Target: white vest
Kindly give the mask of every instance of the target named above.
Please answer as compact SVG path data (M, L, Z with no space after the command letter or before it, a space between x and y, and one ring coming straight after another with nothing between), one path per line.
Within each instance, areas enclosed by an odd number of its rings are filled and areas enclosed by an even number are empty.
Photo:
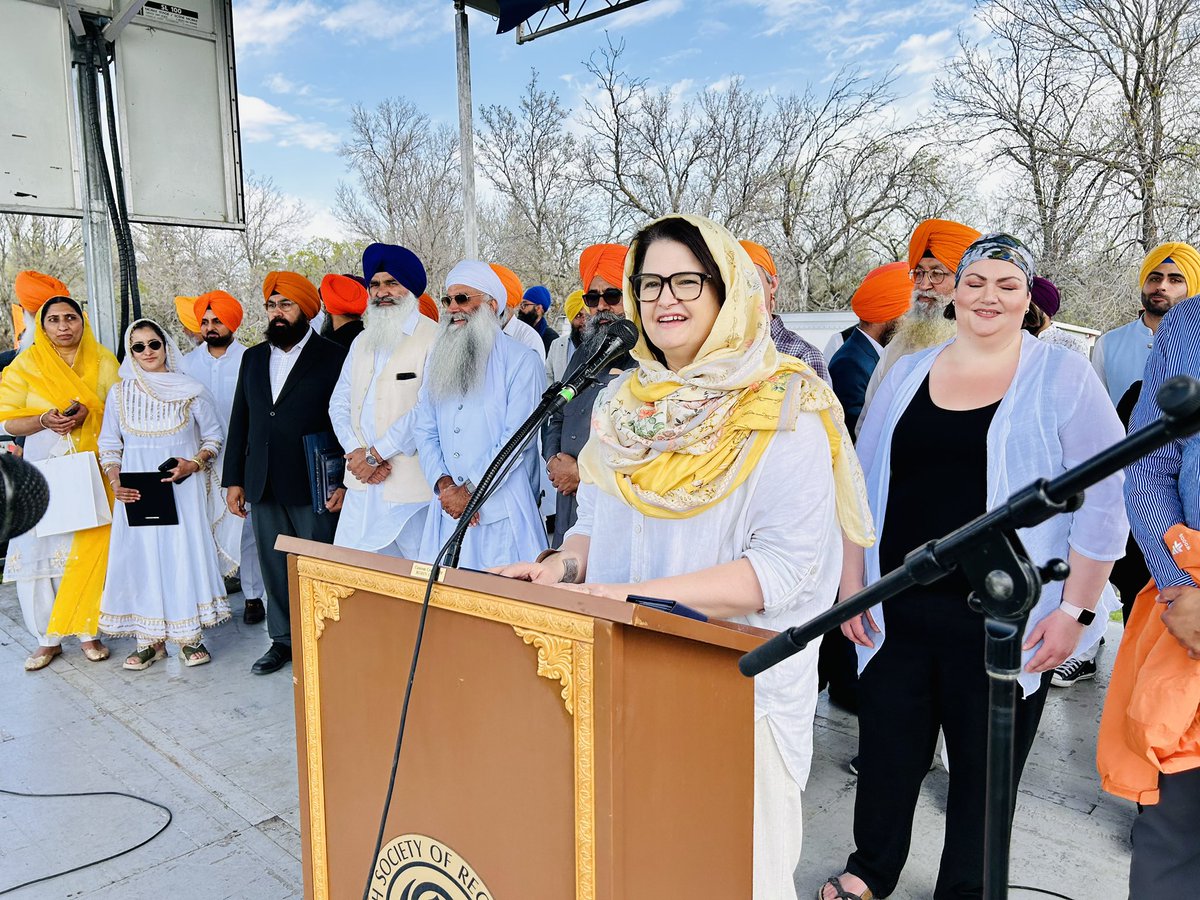
M423 315L417 315L417 322L412 332L401 341L384 366L375 390L374 405L374 434L380 435L415 406L422 381L424 363L428 352L437 336L438 326ZM432 496L432 490L425 478L417 456L401 454L389 459L392 471L382 483L384 500L393 503L427 502ZM360 428L363 406L374 372L374 355L363 348L357 339L351 347L351 375L350 408L351 422L361 446L369 446ZM351 490L363 490L367 487L347 469L345 476L346 487ZM399 378L411 374L416 377Z

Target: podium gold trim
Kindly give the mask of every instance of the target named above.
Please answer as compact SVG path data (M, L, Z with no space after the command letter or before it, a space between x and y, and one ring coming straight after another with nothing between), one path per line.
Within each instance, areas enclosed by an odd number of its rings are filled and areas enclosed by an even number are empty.
M576 900L595 900L594 683L593 679L594 619L586 616L437 584L431 606L512 626L517 636L538 649L538 675L561 682L561 695L573 720L576 853ZM339 621L341 601L357 590L421 604L426 585L417 579L301 557L297 559L301 640L304 655L303 700L305 719L309 797L310 843L314 900L330 900L328 870L318 639L323 634L326 620Z

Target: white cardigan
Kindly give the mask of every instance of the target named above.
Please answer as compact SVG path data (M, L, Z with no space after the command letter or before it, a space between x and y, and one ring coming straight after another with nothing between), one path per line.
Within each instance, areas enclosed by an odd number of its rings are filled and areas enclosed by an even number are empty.
M1053 478L1123 438L1125 433L1104 388L1086 358L1068 350L1049 345L1027 333L1023 335L1017 373L995 413L987 434L987 510L993 509L1038 478ZM1075 513L1056 516L1034 527L1017 531L1032 561L1039 566L1055 556L1066 560L1070 548L1091 559L1107 561L1123 557L1129 528L1122 496L1123 475L1119 473L1088 489L1084 505ZM892 437L897 424L941 351L953 341L906 356L897 362L881 384L861 428L857 449L867 479L867 489L878 535L883 535L890 478ZM1109 613L1119 605L1111 585L1105 585L1093 623L1084 630L1079 647L1089 647L1103 634ZM1026 632L1060 604L1063 582L1049 582L1030 615ZM860 672L882 646L886 630L881 605L871 611L881 631L872 648L857 647ZM880 580L879 542L866 551L866 585ZM1038 689L1041 676L1023 671L1020 680L1026 697ZM947 435L946 453L954 452L953 435ZM933 484L930 491L954 489L952 485ZM1023 653L1023 665L1035 654L1037 647Z

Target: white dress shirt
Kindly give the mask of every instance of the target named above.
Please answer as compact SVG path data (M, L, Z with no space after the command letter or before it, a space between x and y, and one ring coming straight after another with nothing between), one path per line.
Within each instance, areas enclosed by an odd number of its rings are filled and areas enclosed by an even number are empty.
M225 427L228 428L242 358L247 348L234 339L221 357L212 356L206 343L201 344L183 356L181 366L183 372L204 384L213 396L218 412Z
M1145 367L1153 345L1154 334L1140 316L1135 320L1102 335L1096 341L1092 354L1092 363L1115 406L1133 383L1142 380Z
M304 347L314 333L310 327L302 339L288 351L284 351L272 344L270 347L269 374L273 402L277 400L279 395Z
M544 365L546 360L546 347L541 337L536 330L520 320L514 314L503 327L503 332L529 348L535 350Z

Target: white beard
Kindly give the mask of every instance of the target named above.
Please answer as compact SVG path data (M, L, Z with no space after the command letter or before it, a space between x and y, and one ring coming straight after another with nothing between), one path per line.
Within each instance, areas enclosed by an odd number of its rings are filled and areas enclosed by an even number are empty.
M944 318L944 310L953 298L952 294L947 295L932 291L914 290L912 307L899 324L890 342L905 354L937 345L956 336L956 322Z
M417 309L417 300L410 295L391 306L386 305L378 306L372 300L363 314L364 329L359 338L365 350L373 354L379 351L394 351L405 338L404 326L408 319Z
M482 306L467 317L466 325L450 325L454 317L443 314L439 328L439 335L431 348L424 372L424 380L431 398L436 402L465 396L483 383L489 358L500 330L500 323L488 307Z

